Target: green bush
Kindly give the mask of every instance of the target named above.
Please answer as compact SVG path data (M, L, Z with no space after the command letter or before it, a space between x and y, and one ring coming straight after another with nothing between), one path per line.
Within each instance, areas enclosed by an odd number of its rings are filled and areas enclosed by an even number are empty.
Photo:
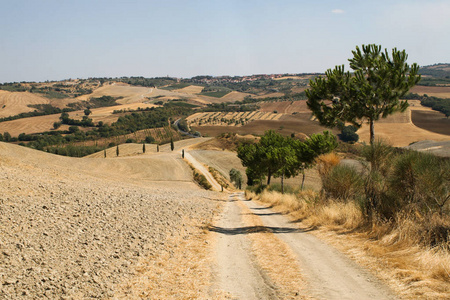
M359 139L359 135L356 133L357 129L355 126L349 125L350 126L345 126L339 135L339 137L342 141L350 143L354 143L358 141Z
M353 167L345 165L336 165L328 174L323 177L323 189L327 195L336 199L340 199L346 201L352 198L357 198L357 196L364 193L363 185L363 181L360 173Z
M151 143L155 142L155 139L151 136L146 136L145 141L145 143Z
M424 213L437 211L441 213L448 210L448 203L450 200L450 161L442 159L433 155L411 151L398 157L394 164L392 174L389 179L389 184L391 193L391 197L396 199L401 203L402 207L411 207Z

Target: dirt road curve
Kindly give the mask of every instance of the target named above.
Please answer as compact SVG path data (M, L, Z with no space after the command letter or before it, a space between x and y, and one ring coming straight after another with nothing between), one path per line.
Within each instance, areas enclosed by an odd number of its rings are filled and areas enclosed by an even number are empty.
M230 195L230 199L226 204L223 215L218 227L227 229L218 231L219 236L217 251L218 255L219 281L222 289L238 299L276 299L276 293L270 285L270 280L264 278L248 251L249 247L248 232L244 234L232 234L240 230L245 231L241 221L242 213L235 201L241 201L249 208L252 213L260 217L264 226L274 233L276 237L289 246L297 257L297 262L300 266L307 285L305 291L308 296L317 299L396 299L389 290L370 274L339 252L312 235L300 229L283 216L253 202L245 200L243 193Z
M185 152L185 159L204 175L215 191L221 191L221 186L214 178L204 165L197 161L192 155L187 152Z

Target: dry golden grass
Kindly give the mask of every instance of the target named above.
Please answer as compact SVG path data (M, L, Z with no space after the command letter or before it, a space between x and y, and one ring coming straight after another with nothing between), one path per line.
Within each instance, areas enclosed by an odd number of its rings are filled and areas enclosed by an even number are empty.
M407 299L450 299L450 252L439 247L427 248L419 245L427 229L418 223L415 216L406 215L398 217L395 223L384 223L377 221L369 225L358 207L354 202L345 202L329 200L324 202L317 193L312 191L305 191L295 195L284 195L274 192L263 192L260 196L247 192L246 196L270 205L276 210L289 215L293 219L302 221L303 226L311 228L320 228L313 233L330 243L364 266L371 270L401 296ZM449 222L436 215L426 222L421 223L432 227L434 223Z
M7 117L15 115L26 112L31 112L36 109L28 107L28 105L43 104L49 104L50 100L46 98L27 92L12 92L0 90L0 118Z
M220 102L230 102L241 101L247 96L251 95L251 94L234 91L231 92L220 98L215 98L220 100ZM213 96L212 98L214 98Z
M197 94L201 93L204 88L203 86L199 86L191 85L184 88L175 90L177 92L182 93L193 94Z
M275 285L280 299L310 299L304 292L306 285L305 281L301 277L301 269L298 263L295 263L297 260L296 256L287 244L286 244L273 234L270 230L264 231L259 230L248 235L252 244L252 249L258 264ZM246 226L258 228L264 227L264 225L259 217L252 213L249 208L239 201L238 204L242 210L243 218L243 222Z
M317 166L318 171L320 176L323 176L329 173L331 169L335 166L339 164L340 160L341 160L339 156L337 156L334 152L330 152L332 153L323 154L319 156L316 160Z
M432 96L442 98L450 98L450 87L448 86L414 86L410 91L410 92L419 94L420 95L427 94L428 96Z
M206 229L209 225L205 223L203 224L190 224L183 227L174 235L167 238L164 242L167 245L166 250L151 257L147 257L142 259L135 269L135 276L119 286L116 292L115 298L122 299L210 299L212 296L217 299L227 299L226 295L216 292L214 295L210 295L209 287L212 285L212 272L211 268L213 253L212 233Z
M121 83L116 83L109 85L105 85L99 88L94 90L91 94L78 97L78 100L86 100L93 97L111 96L114 97L124 97L116 102L124 104L130 103L143 102L147 100L147 97L156 96L154 93L154 89L150 88L142 87L131 86L127 84Z
M382 120L375 122L374 126L375 130L375 136L389 144L396 147L403 147L415 142L423 140L445 141L450 139L449 135L438 134L415 126L411 121L411 109L408 108L403 114L396 114ZM359 136L359 141L369 143L370 134L368 124L364 123L357 132ZM412 109L417 109L416 107Z

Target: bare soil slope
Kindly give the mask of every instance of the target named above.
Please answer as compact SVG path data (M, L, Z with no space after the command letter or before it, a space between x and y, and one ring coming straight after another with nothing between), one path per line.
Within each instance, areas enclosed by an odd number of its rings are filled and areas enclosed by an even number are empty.
M212 193L200 190L191 180L191 170L182 162L180 154L167 151L142 155L137 158L128 157L110 158L74 158L62 157L0 142L0 280L2 284L0 298L11 299L20 297L33 299L44 298L110 298L119 284L134 274L136 265L140 259L147 259L165 248L166 237L174 233L187 220L195 219L204 221L210 219L218 203L206 200Z

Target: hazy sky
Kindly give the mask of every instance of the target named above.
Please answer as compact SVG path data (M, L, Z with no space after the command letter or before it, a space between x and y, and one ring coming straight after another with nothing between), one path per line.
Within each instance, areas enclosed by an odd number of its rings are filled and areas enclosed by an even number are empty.
M375 1L289 0L149 0L145 1L85 0L0 0L0 82L58 80L72 78L131 76L155 77L160 76L191 77L197 75L240 75L282 73L322 72L337 65L346 63L356 45L375 43L389 49L395 47L406 50L409 55L408 63L416 62L420 65L450 62L450 1L379 0Z

